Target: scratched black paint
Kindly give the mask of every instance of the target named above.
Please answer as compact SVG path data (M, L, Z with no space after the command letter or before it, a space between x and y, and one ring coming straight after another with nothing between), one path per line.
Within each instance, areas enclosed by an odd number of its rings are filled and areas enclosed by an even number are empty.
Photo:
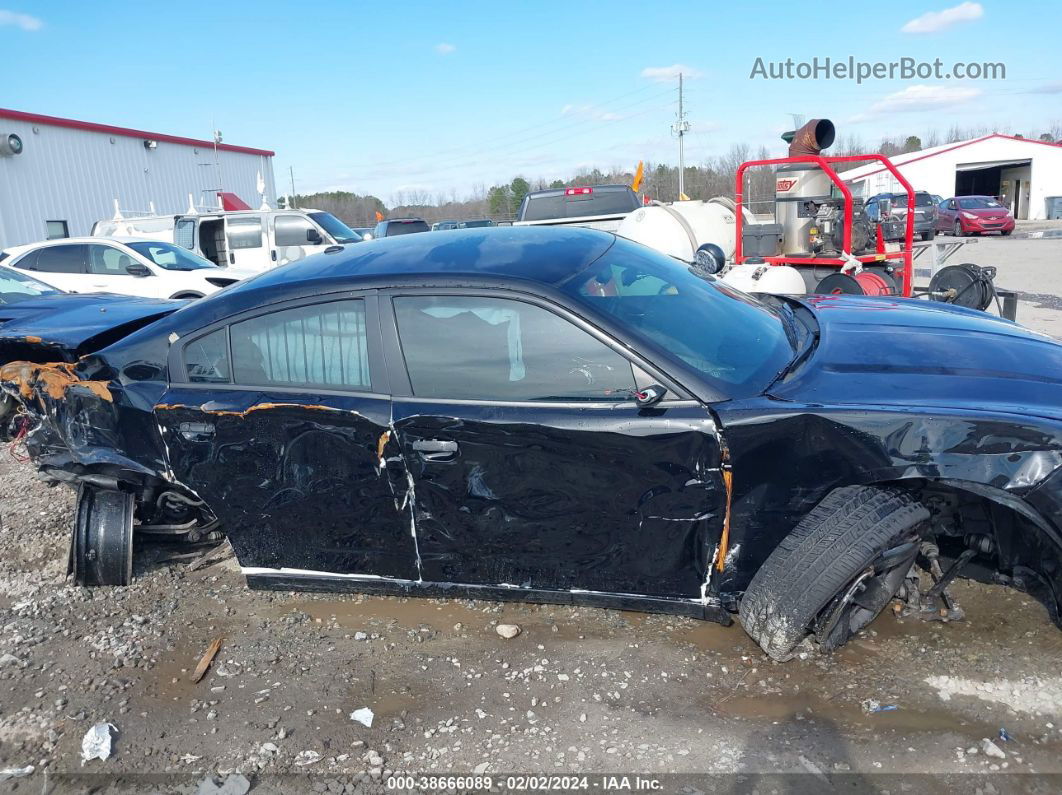
M945 489L992 505L997 515L998 571L1040 596L1062 618L1062 347L1048 338L983 314L912 301L826 297L800 302L813 315L818 345L797 367L757 396L735 401L717 392L679 358L570 300L556 287L607 252L619 260L629 243L603 233L571 229L496 229L426 234L373 242L306 260L188 305L131 334L102 314L73 337L42 314L10 334L0 325L0 361L11 361L25 335L40 337L40 355L77 360L80 379L106 379L113 403L77 387L56 398L38 391L23 403L39 423L27 443L38 464L78 475L106 473L142 496L168 487L203 501L220 520L253 584L267 587L348 589L390 593L472 595L679 612L725 621L753 574L789 530L834 486L888 482L923 495ZM402 367L387 296L412 287L516 291L580 315L668 387L671 401L645 412L632 403L606 407L426 402L413 397ZM354 294L380 296L372 395L273 393L230 386L188 384L174 363L185 338L266 306ZM456 441L453 459L427 459L413 448L417 440ZM728 501L722 471L732 471L728 547L720 548ZM766 299L783 312L789 299ZM97 351L109 334L123 338Z

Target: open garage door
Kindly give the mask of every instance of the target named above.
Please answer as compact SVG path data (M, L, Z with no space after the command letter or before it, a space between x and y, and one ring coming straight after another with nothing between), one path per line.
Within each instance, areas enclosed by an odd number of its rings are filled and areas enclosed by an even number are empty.
M1031 179L1031 159L1018 159L956 164L955 196L978 195L996 197L1008 208L1016 219L1028 219L1029 188Z

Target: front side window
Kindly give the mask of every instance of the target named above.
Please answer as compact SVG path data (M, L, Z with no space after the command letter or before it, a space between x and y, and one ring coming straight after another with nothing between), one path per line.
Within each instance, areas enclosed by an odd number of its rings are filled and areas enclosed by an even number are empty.
M88 246L89 254L88 266L90 274L113 276L130 276L127 268L135 263L134 259L129 255L111 246L95 245Z
M307 234L309 230L314 229L313 225L304 217L292 215L276 216L275 223L275 245L278 247L307 245L309 241Z
M360 234L353 230L333 215L326 212L313 212L309 213L310 217L326 231L337 243L346 244L359 242L363 239Z
M194 383L228 383L230 371L226 329L222 328L198 339L189 344L184 351L185 366L189 380Z
M429 398L516 401L629 401L636 386L630 362L611 348L573 324L543 308L515 300L459 296L395 297L394 304L402 348L414 395Z
M233 324L230 329L234 381L238 384L257 386L314 387L341 390L365 391L370 388L364 300L354 299L288 309Z
M791 360L794 352L781 317L768 306L718 280L703 276L682 262L620 238L595 264L571 278L561 289L575 300L656 346L664 354L678 357L723 394L733 398L759 395Z
M226 231L229 248L233 250L257 248L262 247L262 227L260 217L239 217L226 219Z
M55 246L47 246L40 249L37 257L35 270L42 272L77 274L86 274L86 245L57 245Z

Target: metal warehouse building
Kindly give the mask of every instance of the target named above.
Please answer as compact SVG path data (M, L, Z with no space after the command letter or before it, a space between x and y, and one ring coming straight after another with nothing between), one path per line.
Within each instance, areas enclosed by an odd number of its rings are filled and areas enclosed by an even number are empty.
M1062 198L1052 203L1052 197L1062 197L1062 145L999 134L991 134L982 137L892 157L892 161L914 188L947 198L959 195L984 195L997 197L1009 208L1016 219L1040 220L1048 218L1051 207L1062 205ZM874 162L843 173L843 177L853 188L854 193L865 197L901 189L888 172Z
M258 190L259 174L265 185L265 199L274 205L275 189L271 151L126 128L0 109L0 248L51 238L89 234L94 221L113 216L117 199L124 213L147 213L152 207L159 213L180 213L188 209L190 193L196 205L218 207L218 191L234 194L255 207L263 201Z

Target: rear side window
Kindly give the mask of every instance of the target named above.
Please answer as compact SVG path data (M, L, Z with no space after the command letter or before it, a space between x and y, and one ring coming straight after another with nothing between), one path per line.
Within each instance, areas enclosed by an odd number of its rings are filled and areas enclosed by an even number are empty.
M39 250L36 262L35 270L42 272L77 274L86 274L86 245L59 245L45 247Z
M594 189L591 194L530 195L526 197L520 220L530 221L628 213L640 207L636 196L631 190L607 190Z
M229 248L234 250L243 249L258 248L262 247L261 232L261 220L255 216L250 218L231 218L226 221L226 231Z
M195 250L195 241L196 221L193 219L182 219L177 221L174 227L174 243L177 245L189 250Z
M386 232L386 236L392 236L423 232L429 231L428 223L421 221L397 222L393 221L387 223Z
M370 388L364 300L356 299L295 308L257 317L231 325L230 330L234 383L256 386L319 387L340 390L364 391Z
M545 309L519 301L472 297L441 296L437 297L396 297L394 301L402 348L414 394L419 397L482 400L533 401L629 401L635 382L630 362L588 333Z
M226 330L222 328L190 343L184 350L185 365L189 381L196 383L228 383L230 371Z
M307 232L315 227L304 217L290 215L288 216L277 216L275 220L275 243L276 247L297 246L303 246L308 244Z

